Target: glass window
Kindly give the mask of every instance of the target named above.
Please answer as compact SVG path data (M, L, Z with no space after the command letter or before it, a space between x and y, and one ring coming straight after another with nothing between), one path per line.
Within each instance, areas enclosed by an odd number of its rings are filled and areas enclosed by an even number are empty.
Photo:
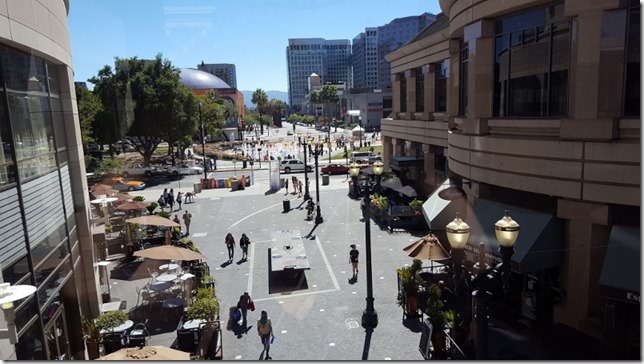
M640 5L638 0L632 0L629 10L627 34L626 69L625 80L624 111L624 116L640 116L640 97L641 93L640 68L640 38L641 40L640 31Z
M3 281L12 285L16 284L22 279L30 273L29 265L27 255L24 256L24 257L7 267L2 270Z
M469 47L468 43L461 39L460 54L460 60L459 77L460 81L459 87L460 89L459 94L460 98L459 109L459 114L463 116L467 116L468 96L468 67Z
M0 51L2 62L4 77L8 91L13 92L29 93L46 95L47 91L47 82L46 67L43 60L32 55L26 54L2 47Z
M43 333L40 323L37 319L30 328L21 336L19 341L16 345L16 356L17 360L46 360L45 352L43 349L43 344L44 340Z
M567 115L568 103L568 74L570 59L570 21L563 16L563 7L559 5L547 7L496 21L495 61L494 116L503 117L561 117Z
M424 74L422 73L422 69L417 69L415 79L415 93L416 97L415 102L415 112L424 112Z
M35 300L32 296L28 297L24 303L18 304L18 302L14 303L15 310L15 319L16 329L19 333L34 317L38 315L38 311ZM26 285L30 282L25 282Z
M404 112L403 113L407 111L407 80L404 75L404 74L405 73L401 74L400 87L400 92L399 96L400 102L400 112Z
M435 101L435 112L446 112L447 86L447 81L448 69L449 61L445 60L435 65Z

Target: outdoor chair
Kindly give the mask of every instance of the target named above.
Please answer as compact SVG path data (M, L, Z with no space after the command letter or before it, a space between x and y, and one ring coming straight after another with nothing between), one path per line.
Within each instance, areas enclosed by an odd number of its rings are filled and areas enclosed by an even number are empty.
M103 334L103 342L104 350L106 355L118 351L124 347L124 342L123 344L124 339L123 335L119 333L112 333L108 334Z
M127 338L127 347L139 347L147 345L147 341L150 337L147 327L148 319L146 319L144 323L137 323L132 330L128 333Z
M179 329L177 332L177 337L178 349L181 351L188 352L192 354L196 352L198 345L198 339L197 332L193 330Z

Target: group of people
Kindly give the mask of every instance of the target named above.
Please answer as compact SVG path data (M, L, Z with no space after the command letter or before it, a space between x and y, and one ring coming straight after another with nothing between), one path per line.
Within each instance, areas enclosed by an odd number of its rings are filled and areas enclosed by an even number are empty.
M229 259L227 263L232 263L234 258L235 245L236 245L235 239L231 233L228 233L225 238L225 242L228 252ZM248 260L248 248L251 243L247 235L243 233L239 241L239 245L242 251L242 260Z
M274 336L271 319L268 316L266 311L262 309L260 317L257 322L257 331L263 346L263 350L261 356L265 355L264 359L267 360L273 359L269 356L270 346L274 338ZM237 309L241 311L242 325L247 331L247 314L248 310L254 311L255 308L254 303L248 292L244 292L241 296L237 304Z
M185 209L183 216L184 224L186 228L186 232L185 230L184 236L188 236L190 233L190 227L192 216L193 215L186 210ZM175 213L173 221L178 224L180 225L181 223L177 213L176 215Z
M179 191L175 197L173 189L169 190L166 188L157 201L158 204L162 211L168 206L171 212L175 211L174 209L174 204L177 203L179 208L176 211L180 211L184 200L184 196L183 192ZM191 193L185 193L185 203L194 202L194 195Z
M302 197L303 185L302 181L297 178L296 176L292 176L291 180L292 182L293 190L293 194L298 194L298 198ZM289 192L289 183L288 179L285 179L285 186L286 194L290 193Z

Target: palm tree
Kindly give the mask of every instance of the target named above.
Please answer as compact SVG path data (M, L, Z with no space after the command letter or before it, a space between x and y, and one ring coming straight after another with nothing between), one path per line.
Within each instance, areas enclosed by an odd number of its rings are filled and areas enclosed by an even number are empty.
M255 104L258 110L260 118L260 131L262 135L263 133L262 112L265 106L268 102L268 99L266 94L265 91L260 88L258 88L253 92L252 99L252 103Z

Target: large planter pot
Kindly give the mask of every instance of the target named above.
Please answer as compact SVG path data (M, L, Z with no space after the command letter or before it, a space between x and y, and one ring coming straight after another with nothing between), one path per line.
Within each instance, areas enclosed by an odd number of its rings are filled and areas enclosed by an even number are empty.
M445 356L446 348L446 335L443 327L439 328L434 325L432 332L432 336L431 338L434 351L434 356L438 358L442 358Z
M87 352L88 356L88 360L93 360L98 358L99 356L99 343L97 342L87 340L86 343Z
M413 315L417 314L419 306L419 299L418 295L405 293L406 297L406 309L407 313Z

